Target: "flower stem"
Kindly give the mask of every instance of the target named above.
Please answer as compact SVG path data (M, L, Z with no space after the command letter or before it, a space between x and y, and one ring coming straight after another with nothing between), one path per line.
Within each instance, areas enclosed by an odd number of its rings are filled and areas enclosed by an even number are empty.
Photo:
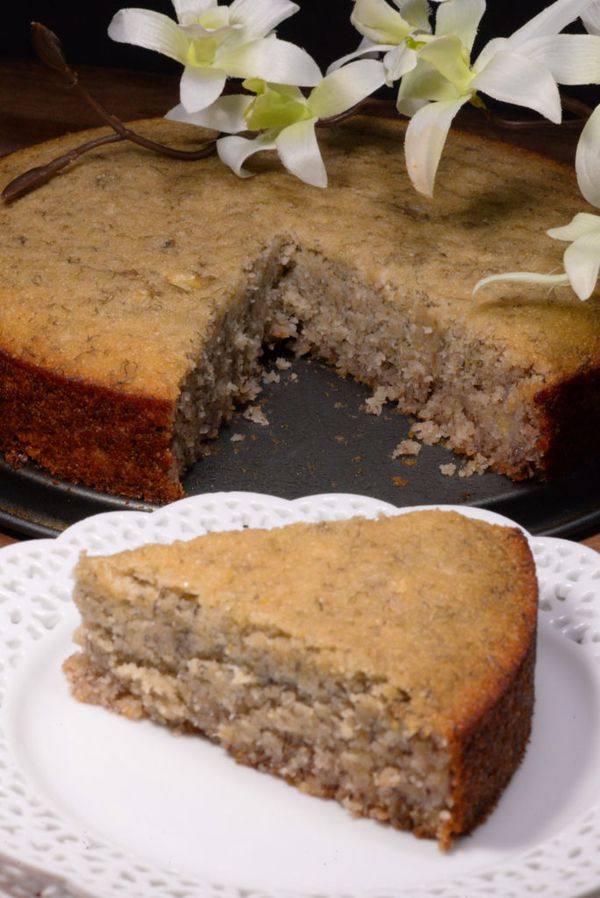
M127 126L117 117L107 112L100 102L90 95L88 91L79 82L79 74L67 64L59 37L42 23L33 22L31 27L34 47L41 61L60 75L69 87L73 88L94 111L115 133L93 139L56 158L45 165L33 168L20 175L8 184L2 192L2 197L6 202L10 202L46 183L57 173L85 153L101 145L122 140L128 140L145 148L176 159L193 161L201 159L213 154L216 146L216 138L205 142L197 150L181 150L152 140L136 132Z
M539 120L520 120L506 119L493 112L485 106L484 113L489 122L494 126L512 130L533 129L544 129L556 127L554 123L545 119ZM568 119L561 122L560 127L565 128L580 128L594 110L583 102L574 98L561 94L561 102L563 109L574 114L575 118Z

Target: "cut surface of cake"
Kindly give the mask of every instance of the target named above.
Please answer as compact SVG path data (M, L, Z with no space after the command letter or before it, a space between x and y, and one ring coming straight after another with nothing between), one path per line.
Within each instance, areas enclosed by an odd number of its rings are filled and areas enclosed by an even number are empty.
M449 140L433 202L416 195L404 172L402 123L361 117L320 135L331 183L326 191L306 186L287 173L270 154L251 162L259 175L242 183L215 158L193 164L151 155L129 144L98 148L42 188L0 209L0 447L11 461L31 459L60 476L108 491L161 503L181 496L180 475L196 460L235 406L256 395L262 345L288 339L298 353L309 352L376 389L378 397L396 402L400 410L423 419L426 434L443 437L450 447L516 479L559 471L597 453L600 436L600 303L596 297L583 304L565 288L549 296L534 287L495 286L473 299L472 288L482 276L519 267L544 273L560 267L562 248L544 232L582 209L574 175L564 166L502 144L455 132ZM0 164L2 182L82 141L79 134L7 157ZM190 148L203 136L196 128L157 120L139 126L156 139Z
M531 727L538 587L530 550L522 532L443 511L421 511L406 515L286 526L277 529L218 532L170 545L151 545L110 556L82 556L76 569L74 598L83 619L77 638L83 650L64 663L73 693L80 700L103 705L133 718L144 716L176 728L193 728L226 748L238 761L278 775L311 794L337 799L351 811L439 841L446 848L454 835L468 832L488 815L523 757Z

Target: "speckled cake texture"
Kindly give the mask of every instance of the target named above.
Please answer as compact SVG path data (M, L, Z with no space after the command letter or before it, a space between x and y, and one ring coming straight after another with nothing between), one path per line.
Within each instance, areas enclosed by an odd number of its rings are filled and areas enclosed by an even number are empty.
M473 299L471 291L480 276L518 268L549 273L562 265L562 245L545 237L545 229L567 221L583 207L572 173L565 167L509 146L453 132L442 163L434 202L416 195L405 176L401 122L360 118L319 134L331 183L327 190L308 187L283 170L271 153L251 161L259 176L241 182L215 158L191 163L155 156L133 145L111 145L91 152L45 186L0 210L0 448L13 460L33 459L54 473L105 490L161 502L181 496L180 475L197 457L235 406L255 396L259 388L258 361L263 343L285 339L374 387L381 402L385 397L419 418L452 447L516 479L565 469L597 453L600 436L600 303L597 296L583 304L564 287L550 295L535 287L494 286ZM84 140L79 134L1 160L2 182ZM157 138L184 146L197 145L201 131L158 120L139 126Z
M309 793L339 800L351 811L450 844L453 835L468 832L489 814L522 758L530 734L536 637L537 582L528 543L518 530L475 521L452 512L424 511L401 516L295 525L270 530L213 533L187 542L150 546L105 557L82 556L76 571L74 598L83 618L78 637L82 650L65 664L76 697L134 717L145 716L174 727L192 727L227 748L237 760L280 776Z

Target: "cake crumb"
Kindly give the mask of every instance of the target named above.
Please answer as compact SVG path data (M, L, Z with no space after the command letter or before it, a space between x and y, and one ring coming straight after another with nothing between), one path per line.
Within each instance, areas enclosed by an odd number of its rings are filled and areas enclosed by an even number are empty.
M458 466L454 463L443 464L439 465L439 469L442 475L451 477L455 475Z
M381 415L384 404L388 401L389 396L388 388L381 386L376 388L372 396L365 401L363 408L366 412L377 416Z
M448 435L441 426L431 421L419 421L412 425L409 432L409 436L417 438L427 445L433 445L439 442Z
M298 381L298 375L294 372L293 371L290 375L289 380L294 382Z
M288 369L292 366L292 362L282 357L278 357L275 361L275 366L280 370L284 370Z
M250 406L244 410L243 417L253 423L263 426L269 426L269 421L262 408L258 405L253 406Z
M262 380L264 384L276 383L280 383L280 374L275 371L270 371L268 372L264 372L262 376Z
M392 479L394 486L399 487L404 487L408 485L408 480L399 476L393 476Z
M231 443L232 442L240 442L244 440L245 440L245 436L242 434L238 433L234 433L230 438Z
M407 439L400 442L395 448L392 453L392 459L396 459L403 456L418 456L423 446L415 440Z
M477 453L474 458L465 463L459 472L459 477L463 478L472 476L474 474L483 474L488 469L489 465L484 457L479 453Z

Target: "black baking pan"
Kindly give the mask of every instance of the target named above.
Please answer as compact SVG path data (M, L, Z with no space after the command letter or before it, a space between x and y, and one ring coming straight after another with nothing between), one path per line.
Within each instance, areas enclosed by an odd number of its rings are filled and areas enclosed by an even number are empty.
M242 409L222 429L206 456L187 473L183 484L188 495L216 491L247 490L291 498L322 492L347 492L372 496L399 506L436 503L474 505L491 509L514 519L535 534L581 539L600 530L600 464L596 463L550 483L535 481L516 483L493 473L460 477L465 460L440 446L424 446L417 458L392 459L393 450L407 435L413 419L399 414L388 404L377 417L363 411L371 391L349 378L342 378L325 365L308 359L295 360L289 369L278 370L272 357L267 369L278 373L279 382L266 383L256 403L269 423L260 425L246 418ZM153 510L150 505L60 481L32 466L15 470L0 462L0 527L21 537L51 537L84 517L104 511L131 509ZM453 477L441 474L440 465L457 464Z

